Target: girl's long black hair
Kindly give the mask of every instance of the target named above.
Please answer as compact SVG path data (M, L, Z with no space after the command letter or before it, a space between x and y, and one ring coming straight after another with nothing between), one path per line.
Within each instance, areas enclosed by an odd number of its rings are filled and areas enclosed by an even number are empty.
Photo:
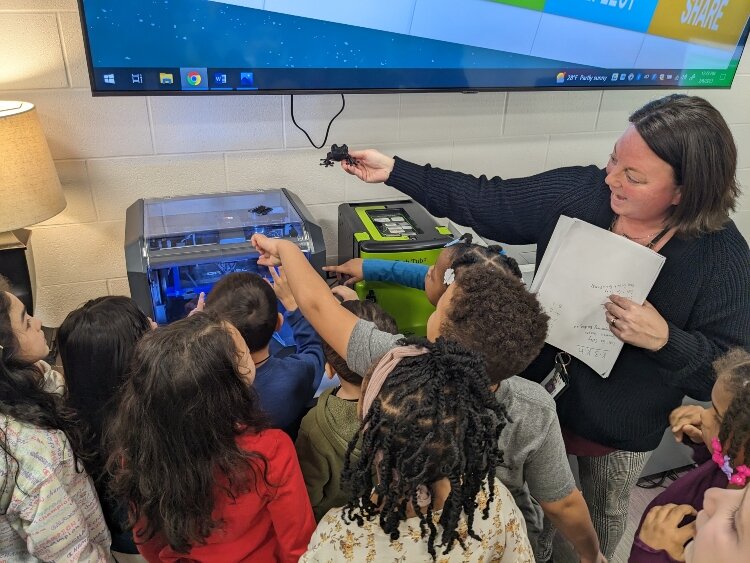
M87 465L87 470L96 481L101 476L106 458L101 441L105 418L114 412L117 392L125 380L127 370L135 345L142 336L151 330L151 324L132 299L124 296L108 296L91 300L69 314L59 328L57 339L67 387L67 402L78 414L87 427L86 445L88 450L95 454Z
M83 466L79 464L79 460L85 461L88 457L75 411L66 406L62 396L45 390L44 375L37 365L25 363L17 359L19 344L12 328L10 316L11 301L5 291L8 287L4 278L0 278L0 356L0 415L43 429L62 431L70 444L76 463L76 470L83 471ZM20 468L7 443L6 426L0 426L0 462L4 475L0 490L4 490L11 475L16 479Z
M158 532L175 551L186 552L193 545L202 543L221 523L212 517L216 494L227 494L233 498L258 488L259 483L271 486L267 479L268 460L262 454L240 450L236 442L238 436L247 432L257 432L268 427L255 391L239 377L237 369L237 351L227 324L207 313L201 313L148 333L137 343L131 364L131 374L123 387L117 411L108 428L106 438L110 453L107 468L111 475L110 489L130 505L129 525L140 521L136 542L148 540Z
M446 555L457 542L463 546L457 530L460 516L465 514L469 536L479 539L473 530L478 494L486 486L488 499L482 516L487 519L494 492L495 468L503 462L497 439L506 422L505 412L491 391L483 360L450 341L440 338L434 344L422 339L407 339L404 343L427 347L428 354L402 359L385 381L363 422L361 457L353 463L351 455L357 443L357 437L350 442L344 466L344 478L351 484L351 499L344 510L344 518L362 525L364 519L378 518L381 528L394 540L399 537L399 525L406 517L407 503L411 502L419 514L421 534L427 541L429 554L436 559L437 528L434 524L432 501L424 513L417 508L417 489L447 477L452 487L439 518L442 533L440 545Z

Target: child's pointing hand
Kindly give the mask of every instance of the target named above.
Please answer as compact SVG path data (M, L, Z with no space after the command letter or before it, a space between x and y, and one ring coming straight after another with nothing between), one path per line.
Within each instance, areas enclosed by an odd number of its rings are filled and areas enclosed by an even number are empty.
M267 237L264 235L255 233L252 237L250 242L261 255L257 263L264 266L277 266L281 264L281 260L279 254L279 244L283 241Z

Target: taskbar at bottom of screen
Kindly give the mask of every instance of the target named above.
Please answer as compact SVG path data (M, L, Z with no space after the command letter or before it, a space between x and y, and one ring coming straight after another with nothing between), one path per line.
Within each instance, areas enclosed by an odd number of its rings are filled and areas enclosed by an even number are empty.
M96 91L103 93L132 92L233 92L267 90L277 91L292 90L420 90L440 89L469 90L478 89L589 88L730 87L736 69L594 69L589 67L573 68L435 69L344 69L340 68L310 69L283 68L279 69L250 69L195 67L153 68L108 68L94 68L94 83Z

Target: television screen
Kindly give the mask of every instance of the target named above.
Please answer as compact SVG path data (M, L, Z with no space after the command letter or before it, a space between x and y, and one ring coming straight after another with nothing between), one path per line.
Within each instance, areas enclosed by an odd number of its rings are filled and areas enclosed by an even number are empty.
M79 0L93 94L160 94L400 91L470 91L545 88L711 88L731 86L750 27L750 0L378 0Z

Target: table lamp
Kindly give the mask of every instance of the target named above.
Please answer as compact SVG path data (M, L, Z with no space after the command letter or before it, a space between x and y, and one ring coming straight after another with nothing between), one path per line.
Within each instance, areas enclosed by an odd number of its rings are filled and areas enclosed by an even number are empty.
M10 281L13 293L23 302L30 314L33 310L33 296L26 254L26 248L30 233L22 229L51 218L65 209L66 203L57 172L34 105L26 102L0 101L0 273Z

